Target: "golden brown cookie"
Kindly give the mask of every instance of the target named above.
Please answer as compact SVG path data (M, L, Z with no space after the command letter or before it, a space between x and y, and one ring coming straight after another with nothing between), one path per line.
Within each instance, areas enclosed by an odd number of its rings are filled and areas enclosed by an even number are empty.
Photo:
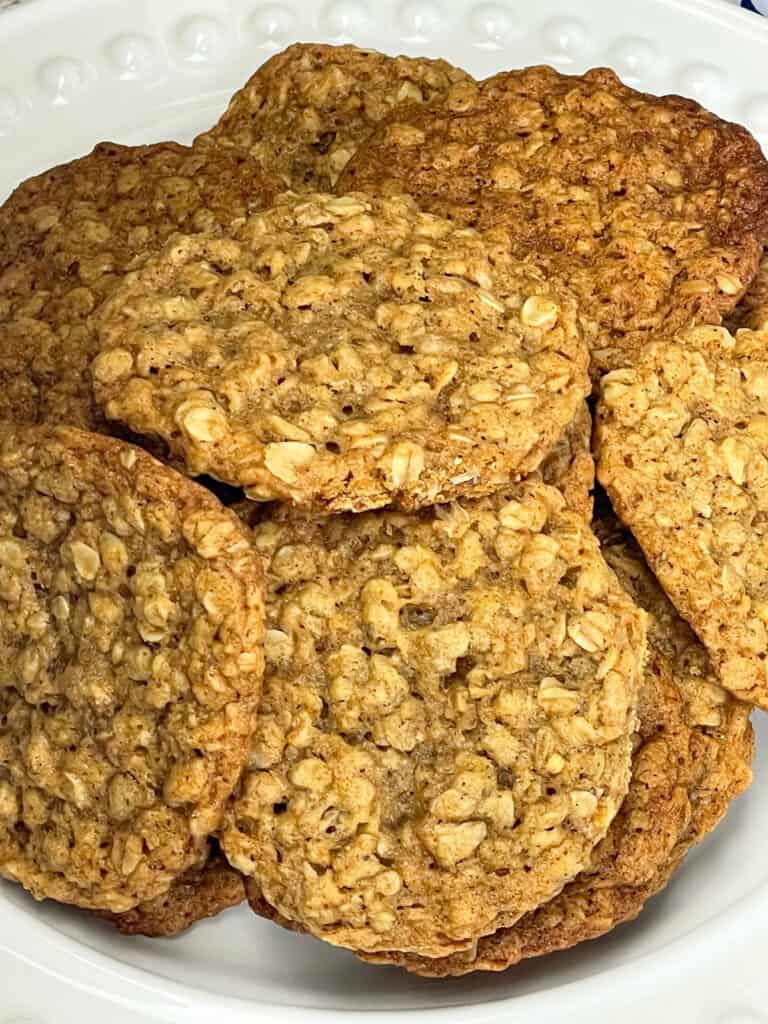
M469 75L443 60L390 56L349 45L337 46L298 43L277 54L260 67L241 90L236 93L218 124L198 138L196 144L238 148L252 155L281 177L286 186L297 192L330 191L346 163L379 122L400 102L425 102L444 95L453 83L472 80Z
M193 867L173 882L168 891L152 900L140 904L132 910L121 914L99 913L101 918L113 924L124 935L139 935L154 938L169 938L183 933L196 923L215 916L242 903L246 897L243 877L230 867L220 852L216 852L201 865Z
M172 142L133 148L104 142L84 158L59 166L23 183L0 209L0 416L19 422L59 422L106 431L105 422L92 400L88 369L95 350L89 316L124 274L177 231L213 231L269 201L281 185L255 161L230 151L197 152Z
M279 508L253 530L257 547L269 558L267 654L268 668L250 764L219 833L229 863L257 883L278 914L333 944L373 952L395 948L437 955L461 949L547 899L588 863L594 845L604 836L628 785L635 696L644 652L644 623L601 558L597 542L581 512L570 511L558 490L530 481L495 497L405 515L394 511L318 519Z
M700 326L648 345L642 366L612 372L603 378L597 424L598 474L623 522L632 530L665 591L705 644L723 685L741 698L768 708L768 387L768 333L743 330L732 336L725 328Z
M712 322L733 308L755 274L763 243L768 239L768 165L754 139L741 127L721 121L688 99L645 95L623 85L611 70L595 69L582 76L566 76L544 66L499 74L481 83L457 83L443 99L396 108L361 147L341 176L337 190L413 194L423 209L481 228L498 227L510 234L516 253L532 257L548 275L562 278L574 290L591 325L592 367L597 372L616 368L636 359L662 323L672 329L698 322Z
M22 883L38 899L51 898L89 908L121 912L165 892L177 876L198 863L247 758L262 676L263 601L261 564L240 521L207 492L131 445L71 428L5 426L0 427L0 875Z
M717 825L733 799L750 784L754 744L748 706L729 696L719 685L705 649L677 613L650 572L638 547L610 513L595 524L605 557L632 598L648 613L649 654L639 707L640 721L629 792L605 839L596 847L589 868L549 903L525 916L513 927L481 939L471 953L433 960L395 954L364 957L379 963L394 963L425 976L457 976L476 971L501 971L527 958L545 955L600 936L639 914L647 900L664 887L689 850ZM255 887L248 889L254 911L271 916Z
M249 219L228 239L204 235L175 238L139 272L129 276L97 314L101 351L93 365L95 391L107 414L140 433L162 438L195 475L204 472L237 486L256 499L278 498L323 511L362 510L392 503L409 509L458 496L486 493L537 467L571 422L589 389L586 351L572 299L509 254L509 247L420 212L411 199L286 195L271 209Z

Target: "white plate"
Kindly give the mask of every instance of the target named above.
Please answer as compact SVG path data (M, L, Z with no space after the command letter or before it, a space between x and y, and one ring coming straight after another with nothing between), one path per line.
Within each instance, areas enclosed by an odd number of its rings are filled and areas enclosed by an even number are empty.
M389 1024L395 1011L420 1010L419 1021L586 1024L597 1019L660 1024L768 1024L768 987L761 954L768 938L768 728L762 717L756 724L762 734L754 787L732 810L725 824L693 855L671 887L636 921L597 943L501 974L448 982L423 982L392 969L366 967L349 955L273 927L240 908L173 941L126 940L83 914L52 906L39 906L11 885L0 884L0 1024L54 1024L69 1018L84 1023L136 1024L143 1020L280 1020L321 1024L326 1020L372 1021L374 1011ZM443 56L481 76L506 67L546 61L571 72L609 63L635 86L692 95L727 117L744 122L768 143L768 23L716 0L491 0L286 0L262 5L255 0L27 0L0 10L0 199L29 174L87 151L100 139L137 143L172 137L184 141L216 119L228 97L269 54L295 40L354 41L387 51Z

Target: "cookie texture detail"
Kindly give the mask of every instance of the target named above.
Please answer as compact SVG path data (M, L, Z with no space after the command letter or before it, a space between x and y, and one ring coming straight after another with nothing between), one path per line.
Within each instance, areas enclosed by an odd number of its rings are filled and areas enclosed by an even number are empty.
M297 192L332 191L344 167L378 123L400 103L423 103L444 95L454 83L471 80L469 75L445 61L402 56L394 57L348 45L299 44L293 45L266 62L233 97L228 108L214 128L199 137L196 144L243 150L263 163L265 167L278 175L287 187Z

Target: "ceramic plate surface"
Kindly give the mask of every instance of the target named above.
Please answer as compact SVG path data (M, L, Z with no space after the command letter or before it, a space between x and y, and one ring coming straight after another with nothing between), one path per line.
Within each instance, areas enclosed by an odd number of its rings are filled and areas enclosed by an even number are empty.
M638 920L602 940L498 975L445 982L422 981L393 970L363 966L350 955L276 929L241 908L172 941L124 940L84 914L32 902L21 890L0 882L0 1024L141 1024L145 1021L248 1021L394 1023L419 1010L418 1021L451 1024L587 1024L597 1020L633 1024L768 1024L768 978L764 964L768 938L768 717L756 720L759 744L754 786L732 809L724 825L693 854L677 878ZM99 140L142 143L168 138L186 141L216 120L230 95L270 54L296 40L358 43L390 52L443 56L481 77L506 67L546 61L571 73L604 63L615 68L628 83L651 91L689 94L726 117L745 123L768 146L768 22L718 0L285 0L269 4L248 0L0 0L0 200L24 177L89 150Z

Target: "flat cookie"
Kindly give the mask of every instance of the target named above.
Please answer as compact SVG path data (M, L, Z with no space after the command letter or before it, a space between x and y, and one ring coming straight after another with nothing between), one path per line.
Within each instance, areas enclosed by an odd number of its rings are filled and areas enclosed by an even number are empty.
M743 699L768 708L768 368L768 333L740 331L734 337L721 327L701 326L647 346L642 367L616 371L603 378L597 423L598 475L622 521L632 530L665 591L707 647L723 686Z
M109 418L121 421L139 433L162 438L195 475L206 472L261 500L276 498L321 511L361 510L391 504L410 509L459 496L485 494L536 467L570 424L588 391L587 354L572 299L509 254L508 247L420 212L409 198L369 200L365 197L288 196L270 210L249 219L230 240L208 236L176 237L138 273L129 277L97 314L102 348L93 365L95 391Z
M172 884L168 892L123 914L101 914L102 918L111 921L122 934L155 937L171 937L182 933L199 921L216 915L245 901L244 877L230 867L223 856L217 852L201 866L192 868ZM569 506L591 518L591 491L594 481L594 465L589 452L592 419L585 403L570 428L541 467L541 475L545 483L560 487ZM251 518L256 510L243 505L240 510L245 518Z
M606 371L640 358L644 346L663 323L674 329L698 322L711 322L734 307L755 273L763 244L768 238L768 165L754 139L741 127L721 121L690 100L644 95L623 85L613 72L597 68L582 76L566 76L544 67L501 73L481 83L458 83L444 99L398 107L360 148L339 179L338 192L412 193L423 209L481 228L501 227L511 236L516 254L529 255L550 275L566 281L576 294L591 328L593 370Z
M247 758L262 674L263 601L261 565L239 520L202 489L131 445L71 428L5 426L0 429L0 875L22 883L37 899L50 898L87 908L120 912L163 893L180 874L199 862Z
M644 622L605 565L588 524L552 487L531 481L488 499L427 510L410 516L393 512L315 519L280 508L254 528L255 545L271 560L268 588L267 676L249 767L221 828L220 843L231 865L256 882L278 914L333 944L363 951L408 950L434 956L462 949L548 899L587 864L594 846L604 835L628 787L635 698L644 652Z
M592 420L587 406L584 402L570 428L540 468L540 476L544 483L558 487L565 498L569 508L581 514L589 522L592 517L592 490L594 483L594 465L590 452ZM300 924L283 919L277 911L266 902L256 879L250 877L246 882L247 895L251 907L257 915L272 920L288 930L302 931ZM253 520L259 511L251 505L243 505L238 509L245 520ZM449 956L445 961L453 962ZM382 954L385 959L390 954Z
M113 924L124 935L157 938L171 938L183 933L196 923L215 916L244 902L246 896L243 876L231 868L220 853L216 853L201 866L193 867L175 881L167 892L122 914L101 913L99 917Z
M208 144L238 148L252 155L281 177L286 186L296 192L331 191L343 167L379 122L400 102L425 102L444 95L455 82L472 80L470 76L443 60L390 56L349 45L337 46L298 43L277 54L259 68L242 89L236 93L218 124L197 139L196 146Z
M636 545L611 514L596 524L604 556L634 600L648 612L649 655L639 704L640 722L629 792L605 839L596 847L589 868L552 901L522 918L516 925L480 940L472 953L433 960L395 954L364 957L378 963L393 963L424 976L457 976L476 971L501 971L529 958L545 955L598 937L638 915L647 901L665 886L690 849L718 824L732 800L750 785L754 740L749 720L749 706L733 699L719 686L705 649L675 610L648 569ZM256 889L250 893L255 911L265 911Z
M136 148L105 143L83 158L48 171L22 184L0 209L0 417L26 423L53 422L106 431L106 424L92 400L88 369L95 352L89 318L95 307L131 267L177 232L211 231L268 202L281 186L254 161L226 150L198 153L172 142Z

